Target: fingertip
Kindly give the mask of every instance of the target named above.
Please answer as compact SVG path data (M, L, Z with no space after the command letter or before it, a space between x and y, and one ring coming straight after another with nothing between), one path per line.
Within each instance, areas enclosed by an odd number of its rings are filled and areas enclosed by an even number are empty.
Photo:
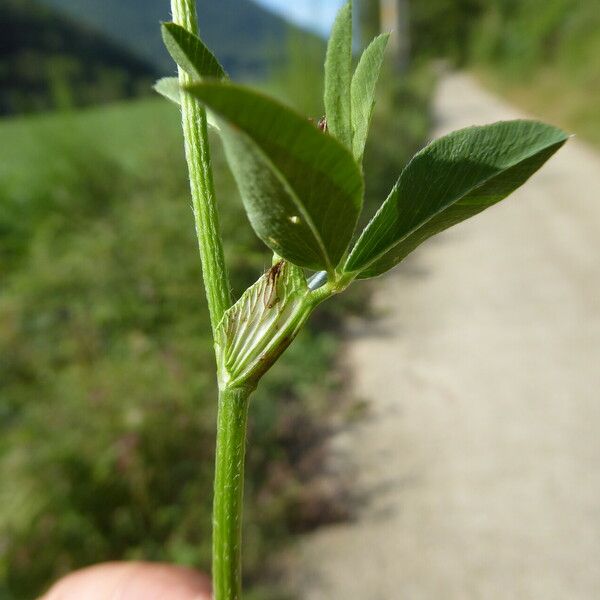
M124 600L211 600L211 591L210 580L206 575L189 568L160 563L131 562L129 563L106 563L89 567L75 572L58 581L40 600L110 600L117 598Z

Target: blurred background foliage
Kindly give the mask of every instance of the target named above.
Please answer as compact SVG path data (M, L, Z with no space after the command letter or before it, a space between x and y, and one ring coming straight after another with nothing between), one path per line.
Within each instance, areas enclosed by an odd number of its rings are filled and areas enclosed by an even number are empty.
M600 20L600 0L488 0L472 36L470 58L478 73L488 85L534 113L560 124L595 144L600 144Z
M149 81L174 70L162 49L157 21L170 18L165 0L0 0L0 84L0 214L0 600L33 599L56 577L74 568L103 560L141 558L209 567L215 400L213 361L176 107L149 95ZM598 61L600 33L598 0L431 0L410 3L411 69L398 74L390 61L382 80L365 162L367 189L366 219L387 194L407 159L426 142L430 122L429 103L437 60L476 70L484 80L531 109L600 143ZM340 325L348 314L368 312L368 285L322 307L308 329L267 378L252 405L247 499L246 576L256 599L284 598L270 582L290 535L347 517L343 491L322 477L323 440L335 419L348 408L337 358ZM225 0L199 3L203 35L234 77L259 85L316 120L322 115L321 88L324 39L291 25L249 0ZM271 258L251 232L216 139L213 154L228 262L236 296L267 267ZM363 0L360 7L363 40L380 29L377 1Z
M429 0L409 3L414 57L444 58L456 66L474 69L486 84L532 112L569 129L596 144L600 144L600 6L600 0Z

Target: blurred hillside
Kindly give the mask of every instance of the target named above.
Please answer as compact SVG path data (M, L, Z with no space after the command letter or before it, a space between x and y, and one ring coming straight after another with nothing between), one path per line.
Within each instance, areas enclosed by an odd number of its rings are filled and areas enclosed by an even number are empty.
M229 73L238 77L263 75L278 55L274 48L280 47L291 27L283 20L249 0L220 0L199 3L198 12L203 39L216 54ZM173 72L173 64L164 49L157 24L170 19L169 3L165 0L67 0L42 0L47 4L101 31L166 72Z
M0 115L70 107L102 102L148 93L157 71L155 66L112 42L102 35L30 0L4 0L0 5L0 29L3 33L0 42Z

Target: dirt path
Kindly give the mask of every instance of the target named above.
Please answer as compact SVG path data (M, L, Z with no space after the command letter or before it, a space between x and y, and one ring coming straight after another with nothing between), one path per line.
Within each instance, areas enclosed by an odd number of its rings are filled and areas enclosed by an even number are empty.
M359 323L352 325L349 358L358 396L369 401L369 417L333 439L335 464L351 465L358 493L366 497L356 522L323 530L305 540L299 551L305 600L593 600L600 597L600 158L578 141L572 141L515 197L424 246L411 261L380 283L375 302L382 316L375 324ZM521 116L512 108L490 96L465 75L449 75L442 81L436 100L437 134L471 124Z

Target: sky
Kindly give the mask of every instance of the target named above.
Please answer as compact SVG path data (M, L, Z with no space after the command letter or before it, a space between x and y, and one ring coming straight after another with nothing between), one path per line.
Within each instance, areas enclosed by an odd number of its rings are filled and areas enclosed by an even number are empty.
M324 35L328 34L336 14L339 8L346 0L253 0L256 2L283 16L287 19L301 26L311 29Z

